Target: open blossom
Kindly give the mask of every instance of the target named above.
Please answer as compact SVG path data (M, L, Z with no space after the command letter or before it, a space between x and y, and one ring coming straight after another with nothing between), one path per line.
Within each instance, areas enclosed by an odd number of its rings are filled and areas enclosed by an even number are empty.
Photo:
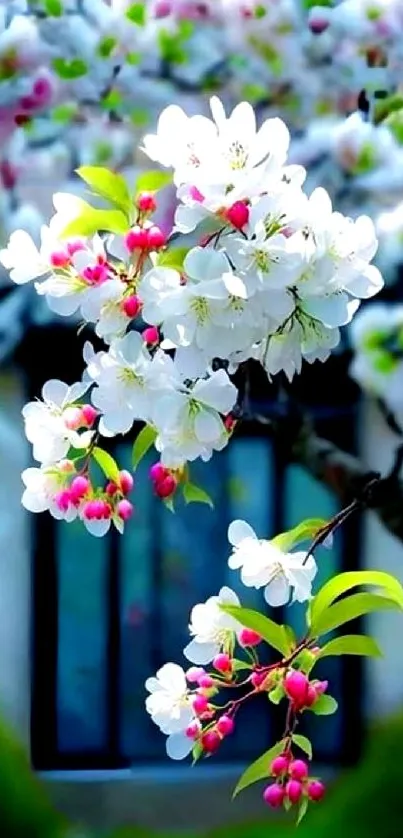
M45 384L42 390L42 401L31 402L24 406L22 411L25 423L25 431L27 438L33 445L33 458L45 465L57 462L66 456L70 447L86 449L90 443L93 433L87 430L80 434L72 425L70 409L74 404L88 389L88 385L79 382L71 386L53 378ZM73 408L73 412L79 413L79 408Z
M23 471L22 478L25 488L22 497L22 504L28 511L36 513L47 511L56 519L70 521L74 520L77 516L78 512L76 507L71 503L67 502L64 509L57 501L57 498L66 485L67 481L67 477L63 469L56 466L43 466L40 468L29 468Z
M230 652L233 646L235 633L241 630L240 624L232 617L224 613L220 608L221 604L241 605L237 596L229 587L223 587L217 596L212 596L204 603L200 603L193 607L191 614L189 629L193 638L184 650L185 657L194 664L204 665L210 662L222 651Z
M184 670L178 665L174 663L167 663L157 672L156 677L148 678L145 685L150 694L146 700L146 709L153 721L167 737L166 746L168 756L174 759L181 759L185 757L191 752L193 745L192 739L186 736L185 732L195 717L188 689Z
M242 582L248 587L264 588L264 596L269 605L278 606L286 604L289 600L292 593L292 601L304 602L311 597L311 585L317 571L317 567L313 555L308 557L306 552L283 553L276 544L267 540L258 539L254 531L246 522L238 520L229 525L228 538L233 547L233 552L229 559L228 564L231 569L240 569Z
M350 328L350 336L354 352L354 356L349 370L350 374L368 394L382 399L394 414L399 423L403 421L403 306L398 304L394 305L378 304L366 307L354 320Z

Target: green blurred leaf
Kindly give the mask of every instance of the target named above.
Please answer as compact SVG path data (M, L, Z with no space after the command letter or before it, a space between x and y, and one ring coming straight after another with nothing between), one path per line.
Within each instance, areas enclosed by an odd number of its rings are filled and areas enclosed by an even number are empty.
M356 618L375 611L390 610L395 610L400 607L394 600L374 594L364 593L359 593L345 598L323 611L315 621L315 624L311 626L310 635L318 637Z
M46 13L50 16L56 17L60 17L63 13L63 5L61 0L44 0L44 6Z
M118 483L119 481L119 468L113 457L103 449L99 447L94 447L92 454L93 457L107 478L112 481Z
M157 255L157 266L170 267L180 272L182 271L184 261L190 249L189 247L177 247L173 248L170 248Z
M212 508L214 508L213 502L211 498L206 491L192 483L187 482L183 484L183 495L184 499L187 504L194 502L203 503L208 505Z
M310 741L306 736L299 734L292 734L292 741L307 755L309 760L312 760L312 745Z
M157 431L151 425L145 425L137 436L134 442L132 452L132 465L134 470L136 469L143 458L154 443L157 436Z
M253 630L260 634L265 641L283 655L289 654L291 650L289 642L284 626L276 623L269 618L253 610L240 607L236 605L220 605L221 609L235 618L245 627Z
M299 807L298 815L297 819L296 824L299 825L303 819L307 811L309 803L309 800L307 796L303 796L300 802Z
M125 180L123 176L106 168L98 166L81 166L76 171L80 178L91 187L94 193L104 198L117 207L129 218L132 204L128 188Z
M331 715L335 713L338 708L338 704L336 700L331 696L323 693L309 709L316 715Z
M142 173L138 178L136 184L136 194L145 191L157 191L172 183L172 173L158 170L150 170Z
M329 522L323 519L316 518L314 519L307 519L303 521L297 526L286 532L282 533L271 539L271 543L273 543L285 553L290 551L295 546L300 543L312 540L324 526L326 526Z
M364 571L352 571L339 574L326 582L310 603L310 617L313 628L321 613L340 596L353 588L361 586L375 586L384 590L388 598L395 600L403 610L403 588L399 581L390 574L382 571L376 571L366 570Z
M278 706L285 695L285 691L281 683L274 687L268 694L268 698L270 702Z
M362 635L344 635L344 636L333 639L323 646L317 657L318 659L330 656L347 655L357 655L373 657L381 657L382 653L378 645L374 639L368 636Z
M145 2L135 2L126 10L125 15L128 20L140 26L144 26L146 21L146 6Z
M62 79L67 80L71 80L79 78L87 74L88 70L88 65L81 59L77 58L70 60L59 57L57 57L52 60L52 66L56 74Z
M284 745L284 740L281 740L270 749L264 753L245 770L238 782L233 793L233 797L234 797L246 788L256 782L269 776L269 772L270 764L275 757L282 752Z
M81 209L79 213L64 229L60 234L60 238L67 238L74 235L91 236L98 232L111 232L117 234L123 234L127 232L129 228L128 220L122 211L113 209L96 209L84 201L81 201Z
M103 37L98 45L97 52L101 58L106 58L110 57L118 42L116 38L117 37L105 35L107 36Z
M57 123L63 124L67 124L74 118L78 111L78 107L76 103L66 103L56 106L51 112L51 118Z

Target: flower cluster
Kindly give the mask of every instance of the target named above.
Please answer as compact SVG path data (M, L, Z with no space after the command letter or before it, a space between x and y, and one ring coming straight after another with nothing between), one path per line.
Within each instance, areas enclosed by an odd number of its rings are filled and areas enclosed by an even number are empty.
M151 475L158 496L168 499L188 478L187 464L199 458L206 461L226 446L232 433L234 408L239 410L238 391L230 377L249 359L259 360L269 378L283 371L290 381L301 369L302 361L324 361L340 340L340 327L350 322L362 299L372 297L383 286L382 276L371 262L377 246L373 223L366 215L354 220L334 211L326 190L317 187L309 197L302 189L306 171L300 166L287 164L289 133L281 119L267 119L258 130L252 106L242 102L227 116L219 99L211 98L212 120L202 116L189 117L177 106L169 106L160 116L157 133L144 137L144 152L163 166L172 167L178 202L174 230L201 237L195 246L176 248L152 218L158 202L152 189L145 189L132 196L123 178L103 168L83 167L78 172L94 191L112 204L113 209L96 208L74 195L54 195L55 216L42 229L39 249L22 229L13 233L0 258L15 284L34 282L37 293L46 298L51 310L62 316L79 315L104 341L107 348L96 352L88 341L84 347L84 381L70 389L52 382L44 387L42 402L23 409L35 460L57 471L71 448L72 462L84 460L85 477L100 436L109 437L128 433L135 422L144 422L160 458ZM268 596L280 600L284 594L285 581L280 573ZM86 412L74 402L88 389L91 402ZM255 573L246 561L242 571L247 584L255 584ZM287 572L299 599L298 566ZM151 172L151 184L164 185L171 176ZM242 550L235 550L233 566L242 566ZM63 512L70 517L72 504L63 504ZM110 522L109 502L105 500L104 514ZM82 434L78 431L89 424L93 430ZM94 519L93 506L84 521ZM102 237L97 230L112 231ZM113 479L108 466L104 474Z

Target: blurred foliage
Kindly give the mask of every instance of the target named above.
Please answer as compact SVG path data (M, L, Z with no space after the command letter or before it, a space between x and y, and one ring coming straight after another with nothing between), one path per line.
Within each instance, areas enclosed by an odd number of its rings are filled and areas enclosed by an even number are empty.
M358 838L367 838L372 835L381 835L385 838L401 838L403 833L401 815L401 790L403 782L403 764L401 758L403 750L403 714L376 726L369 738L367 751L361 763L355 768L344 771L330 789L327 799L320 805L312 807L306 819L298 829L289 819L280 821L274 816L269 815L254 822L210 831L199 838L261 838L270 831L270 838L281 838L293 834L298 838ZM13 736L1 722L0 730L0 838L95 838L69 827L61 815L54 811L40 782L31 771L23 748L15 742ZM104 834L101 838L169 838L160 834L155 836L143 828L124 827ZM178 834L178 838L196 838L195 834ZM169 832L170 838L175 838L175 833Z

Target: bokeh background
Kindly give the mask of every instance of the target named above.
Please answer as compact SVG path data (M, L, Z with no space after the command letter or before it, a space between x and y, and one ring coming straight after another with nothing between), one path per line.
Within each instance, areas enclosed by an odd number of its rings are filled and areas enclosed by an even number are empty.
M260 783L231 803L231 790L244 767L270 745L281 724L276 708L268 712L265 704L244 711L242 725L214 758L194 768L167 761L163 739L144 711L144 680L167 660L181 661L190 608L227 584L237 590L237 580L227 568L227 524L235 517L245 518L264 537L296 525L304 517L330 517L338 508L334 496L300 467L287 465L287 452L274 448L263 427L244 425L229 447L209 464L195 466L194 475L214 499L215 511L191 506L172 516L152 494L145 460L137 472L136 517L123 539L114 534L97 541L76 524L57 524L48 516L29 516L20 506L20 472L31 460L23 432L21 409L52 376L71 382L81 375L81 347L87 335L44 312L30 288L12 289L5 271L0 282L0 661L0 834L6 838L102 835L124 838L170 835L249 838L290 834L294 825L266 811L260 799ZM3 165L3 236L19 225L37 235L41 221L49 217L54 189L79 188L71 173L76 162L112 163L133 178L143 163L133 149L144 126L154 126L159 108L177 101L191 112L206 111L210 89L223 91L226 102L234 104L245 96L257 105L259 119L275 113L291 121L295 155L308 164L311 185L324 181L341 209L363 208L375 216L395 205L397 198L353 183L364 171L349 171L326 141L357 106L357 97L367 78L340 77L341 66L355 63L355 52L342 56L335 69L314 50L307 62L303 45L309 34L293 3L271 3L277 10L276 26L263 16L258 24L269 50L248 67L238 61L239 84L227 87L214 25L197 18L186 38L188 60L167 80L150 71L141 81L141 100L128 132L114 113L98 117L96 88L87 121L69 124L72 140L66 151L63 135L68 128L44 112L28 134L15 131L5 139L1 157L21 170L17 182L7 187ZM298 834L312 838L355 838L376 834L397 838L402 835L401 790L403 779L403 681L401 616L388 613L374 616L361 626L379 640L385 658L368 662L336 660L326 665L326 675L340 706L338 715L318 720L305 731L313 740L318 771L330 783L326 801L310 811ZM347 336L327 365L307 368L292 388L309 411L320 434L362 458L368 469L388 471L400 440L374 402L364 397L348 374L351 352ZM339 570L366 568L387 569L403 581L403 548L369 512L337 536L332 550L318 552L321 582ZM385 302L402 300L403 240L393 239L393 259L381 252L386 281ZM278 391L259 378L254 383L261 413L275 410ZM120 463L129 468L132 438L115 441ZM96 26L95 2L80 9L85 25ZM163 223L172 221L172 195L167 189L163 199ZM260 594L240 591L244 604L261 606ZM232 42L232 57L242 57L242 38ZM372 159L372 174L381 172L385 161ZM298 628L299 613L294 608L286 617ZM79 87L69 92L72 102L80 101ZM261 91L277 90L266 102Z

